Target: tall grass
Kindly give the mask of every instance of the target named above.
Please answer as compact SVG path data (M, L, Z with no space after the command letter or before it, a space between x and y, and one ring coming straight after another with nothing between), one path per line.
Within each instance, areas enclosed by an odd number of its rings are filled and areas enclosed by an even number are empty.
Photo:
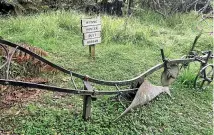
M188 64L190 65L184 69L180 70L182 71L179 76L178 78L178 82L180 82L182 86L183 85L191 88L193 88L194 82L197 74L198 74L200 66L199 63L190 63L192 64Z

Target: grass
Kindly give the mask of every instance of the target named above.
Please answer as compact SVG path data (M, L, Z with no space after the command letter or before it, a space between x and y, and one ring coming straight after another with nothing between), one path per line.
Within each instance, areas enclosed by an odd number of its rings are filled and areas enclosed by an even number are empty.
M50 55L48 59L68 69L100 79L109 80L123 80L133 78L161 61L160 48L163 48L167 58L179 58L187 53L196 35L199 33L196 28L198 20L194 13L180 15L176 15L166 20L159 15L150 11L136 12L132 17L120 17L102 16L102 43L96 46L96 60L89 58L88 47L81 46L82 35L80 29L80 19L88 16L74 11L67 12L63 11L57 11L28 16L24 16L1 18L0 23L0 35L6 39L15 42L25 42L40 47L49 52ZM71 95L67 95L58 99L53 98L56 93L49 92L45 92L37 102L31 102L21 105L17 105L10 109L1 111L0 124L0 129L8 130L21 134L123 134L204 134L212 134L212 89L211 87L204 91L197 91L192 88L192 81L194 78L195 72L199 66L192 65L190 70L183 71L175 83L170 87L173 98L169 98L165 93L146 106L136 109L125 117L114 123L111 122L114 118L122 113L124 109L120 103L109 101L108 96L98 97L97 101L93 102L92 115L92 119L87 122L83 121L82 117L82 97ZM53 75L49 74L40 76L48 77L52 83L62 87L71 87L69 77L62 74ZM199 50L211 50L213 46L213 39L209 34L204 33L199 40L196 49ZM147 78L154 84L160 85L160 70ZM105 86L98 86L99 89L113 89L113 88ZM81 88L82 84L78 80L78 87Z

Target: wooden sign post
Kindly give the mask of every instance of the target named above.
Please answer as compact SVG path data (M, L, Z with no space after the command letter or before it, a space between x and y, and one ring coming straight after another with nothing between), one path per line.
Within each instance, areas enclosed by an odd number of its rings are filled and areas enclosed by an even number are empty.
M81 25L83 36L83 45L85 46L89 46L89 53L91 57L95 58L95 45L101 43L101 22L100 18L96 18L94 19L82 19L81 21Z

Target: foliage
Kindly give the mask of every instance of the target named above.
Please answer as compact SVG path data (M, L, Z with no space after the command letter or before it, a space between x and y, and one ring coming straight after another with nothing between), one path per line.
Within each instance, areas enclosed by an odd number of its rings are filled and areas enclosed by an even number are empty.
M78 1L80 0L1 0L0 5L1 9L0 10L0 14L7 14L18 15L23 14L36 13L44 11L47 11L51 9L75 9L84 8L85 4L94 3L94 1L90 0L88 1L84 0Z
M186 1L180 0L162 0L164 1L158 0L152 0L154 1L148 0L141 0L136 2L139 3L140 7L145 9L147 8L151 9L164 16L165 17L169 17L167 16L174 15L176 13L180 12L185 13L183 12L188 12L192 10L196 11L200 13L205 13L212 12L211 1L212 0L184 0Z

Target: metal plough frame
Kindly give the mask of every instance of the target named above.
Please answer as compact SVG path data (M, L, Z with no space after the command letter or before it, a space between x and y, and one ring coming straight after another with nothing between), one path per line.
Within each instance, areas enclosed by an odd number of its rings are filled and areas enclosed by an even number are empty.
M108 81L96 79L88 76L73 72L55 64L36 54L35 53L28 50L19 45L10 42L5 40L0 39L0 46L3 47L3 48L6 53L7 57L7 61L1 67L0 65L0 69L5 66L8 65L7 69L7 73L9 72L10 66L10 62L13 54L9 56L9 52L7 50L4 46L15 48L15 50L19 50L34 57L44 63L64 73L81 79L84 83L85 88L86 89L82 90L77 89L73 79L72 80L73 83L75 87L75 89L62 88L48 85L26 82L11 80L8 79L8 74L6 78L7 79L0 79L0 84L5 85L19 86L23 87L34 88L42 89L52 91L62 92L76 94L81 95L85 95L86 99L85 97L86 102L85 106L88 106L87 104L88 102L89 104L90 100L89 98L89 102L87 101L88 97L99 95L114 95L120 93L128 93L137 91L137 88L120 90L118 87L119 86L131 85L133 83L148 76L154 72L161 69L162 68L166 69L167 65L178 64L184 64L196 61L202 61L207 59L207 56L203 56L187 57L184 59L182 59L166 60L164 55L163 50L161 50L162 58L163 62L159 64L156 65L145 72L134 78L128 80L118 81ZM114 91L100 91L94 90L92 86L91 87L90 82L102 85L113 86L114 86L118 89ZM85 116L85 119L89 119L87 118L90 117L90 113L89 116ZM87 112L87 107L85 111Z

